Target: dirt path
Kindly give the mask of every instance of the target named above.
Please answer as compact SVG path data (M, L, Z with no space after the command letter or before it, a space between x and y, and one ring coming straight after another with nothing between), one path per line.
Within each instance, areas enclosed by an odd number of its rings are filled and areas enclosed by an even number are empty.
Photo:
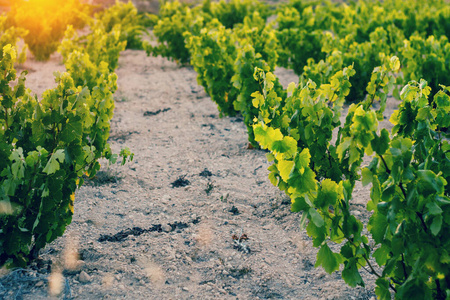
M268 181L268 165L264 151L246 149L247 142L246 129L240 118L219 118L216 106L196 82L196 73L190 68L182 68L164 59L146 57L145 52L127 50L121 56L118 69L119 87L110 140L113 149L117 152L126 145L135 153L134 161L122 167L103 164L102 170L95 180L87 182L77 193L73 221L62 238L47 246L42 252L42 260L30 267L25 275L16 274L0 286L0 298L11 299L18 295L24 299L47 299L49 269L56 270L71 261L72 253L79 252L79 267L74 271L64 270L62 274L66 283L65 295L78 299L367 299L373 298L374 278L365 276L368 289L347 287L338 273L328 275L321 269L314 269L316 249L312 248L311 240L299 228L300 215L290 212L289 199ZM56 55L45 67L30 60L24 67L35 69L28 78L28 85L32 90L41 92L42 86L49 87L53 70L62 68ZM368 199L367 191L359 190L356 195L354 212L366 216L364 204ZM296 76L285 70L279 70L283 82L296 81ZM233 234L240 242L233 240Z

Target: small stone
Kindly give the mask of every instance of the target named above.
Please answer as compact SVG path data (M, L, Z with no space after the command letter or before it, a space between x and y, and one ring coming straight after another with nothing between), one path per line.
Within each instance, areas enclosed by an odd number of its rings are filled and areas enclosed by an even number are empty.
M360 216L362 213L360 211L356 210L352 210L351 213L352 215L356 216Z
M225 275L229 275L229 272L227 270L223 270L222 274Z
M189 289L187 287L183 287L182 290L188 292L189 292Z
M44 285L44 282L42 281L38 281L35 286L38 287L40 287Z
M172 231L172 227L170 225L166 224L165 224L161 226L162 231L166 232L170 232Z
M262 229L267 230L273 230L274 229L274 225L272 224L268 224L262 227L264 228Z
M121 290L125 290L125 286L123 284L119 284L117 287Z
M171 199L172 198L168 195L164 195L161 200L162 200L163 203L166 203L170 201Z
M87 283L91 281L91 277L84 271L83 271L79 274L78 278L79 282L83 283Z
M323 272L321 272L317 274L317 278L320 279L324 278L326 275L326 273L322 271Z
M213 193L210 195L214 198L219 199L221 198L221 194L219 193Z
M226 290L222 289L219 289L220 294L227 294Z

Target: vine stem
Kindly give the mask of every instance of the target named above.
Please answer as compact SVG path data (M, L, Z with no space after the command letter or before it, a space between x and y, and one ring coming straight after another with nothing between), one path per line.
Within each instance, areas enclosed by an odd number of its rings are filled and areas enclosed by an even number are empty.
M378 275L372 271L370 271L374 269L372 267L371 270L369 270L364 266L360 263L358 263L360 267L364 269L364 270L370 274L374 275ZM392 285L393 284L389 282L389 286L395 293L397 292L396 288ZM381 276L377 276L378 278L382 278Z
M445 295L441 288L440 284L439 279L435 279L436 287L437 291L436 292L437 296L436 294L438 300L444 300L446 296Z
M406 272L406 267L404 259L404 255L402 252L401 256L402 260L401 262L402 262L403 271L405 279L405 281L408 277L407 270Z
M5 131L8 130L9 126L8 121L8 111L6 107L4 108L5 112Z
M383 156L381 155L378 156L381 158L381 159L385 167L387 173L390 175L391 173L390 169L389 169L385 160Z
M360 266L370 274L371 274L377 277L378 278L384 278L379 274L378 274L370 262L367 256L364 254L362 256L366 262L370 269L371 270L366 269L362 264L358 263ZM360 247L356 245L350 237L345 237L355 248L359 248ZM395 287L393 286L391 282L392 278L390 278L389 283L389 287L396 293L397 291ZM338 228L342 231L340 232L344 232L342 226L338 224ZM328 218L332 220L332 218L328 215L326 215Z
M428 229L426 224L423 218L423 216L420 212L416 212L416 214L420 221L423 229L426 233L428 233ZM389 175L391 174L391 170L389 169L385 160L383 156L381 155L379 155L385 167L386 171ZM407 198L407 194L402 182L401 183L400 181L399 186L405 199Z

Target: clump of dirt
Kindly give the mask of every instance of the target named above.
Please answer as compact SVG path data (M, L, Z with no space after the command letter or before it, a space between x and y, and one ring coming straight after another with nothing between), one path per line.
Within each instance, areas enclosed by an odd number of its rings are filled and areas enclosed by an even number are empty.
M172 187L175 188L181 187L185 187L189 185L190 185L190 181L185 178L187 176L185 175L178 177L175 181L171 183Z
M170 232L174 231L178 229L178 234L183 229L187 228L191 225L189 223L179 222L173 222L175 223L170 223L166 225L158 224L153 225L147 229L143 229L139 227L135 227L130 229L123 230L113 235L101 235L98 241L101 242L120 242L122 241L131 235L135 236L139 236L145 233L152 232ZM199 223L200 219L199 217L194 220L192 220L191 224L195 224Z
M200 172L199 176L207 178L208 177L214 176L213 175L211 171L210 171L206 168L201 172Z
M145 111L143 115L146 116L154 116L159 114L162 113L169 111L172 108L165 108L163 109L159 109L155 111Z

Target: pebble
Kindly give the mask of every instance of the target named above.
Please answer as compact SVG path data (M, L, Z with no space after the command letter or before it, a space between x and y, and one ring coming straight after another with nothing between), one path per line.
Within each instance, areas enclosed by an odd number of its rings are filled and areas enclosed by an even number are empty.
M219 289L220 294L227 294L226 290L222 289Z
M320 279L324 278L326 275L327 274L323 271L317 274L317 278Z
M162 202L165 203L169 202L171 199L172 198L168 195L164 195L162 198Z
M187 287L183 287L182 290L188 292L189 292L189 289Z
M161 229L165 232L170 232L172 231L172 227L170 225L166 224L165 224L163 225L162 225Z
M268 224L262 227L264 228L262 229L267 230L273 230L274 229L274 225L272 224Z
M84 271L82 271L79 275L78 279L79 281L79 282L83 283L87 283L91 281L91 277Z
M38 281L35 286L38 287L40 287L44 285L44 282L42 281Z
M350 213L355 216L360 216L362 213L360 211L356 210L352 210Z
M219 199L221 198L221 194L216 192L214 193L212 193L211 196L212 198Z

